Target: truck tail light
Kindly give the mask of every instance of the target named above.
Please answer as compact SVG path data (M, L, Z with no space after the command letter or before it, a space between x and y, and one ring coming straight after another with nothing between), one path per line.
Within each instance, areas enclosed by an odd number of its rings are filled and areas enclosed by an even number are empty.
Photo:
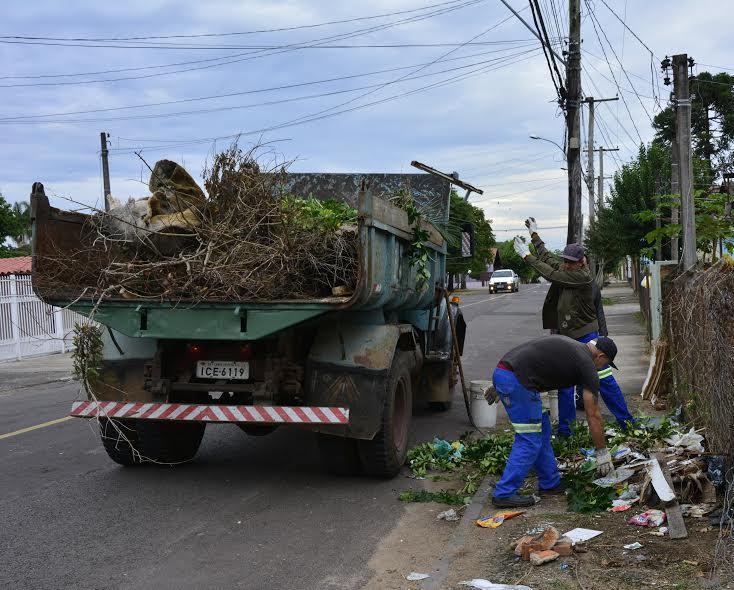
M186 353L188 360L194 362L200 360L203 356L203 348L201 344L195 343L188 343L186 349Z
M240 360L251 360L253 353L251 344L241 344L238 351L238 356Z

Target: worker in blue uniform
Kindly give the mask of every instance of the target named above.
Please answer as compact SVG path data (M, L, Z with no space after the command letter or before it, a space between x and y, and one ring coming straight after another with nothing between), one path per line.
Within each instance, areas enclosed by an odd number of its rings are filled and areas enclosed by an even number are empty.
M567 244L560 258L547 250L537 231L537 222L532 216L525 221L538 256L531 254L528 246L519 238L515 238L515 251L551 283L543 308L543 327L585 343L598 338L606 326L599 323L598 302L594 299L601 296L586 262L584 247L580 244ZM622 428L626 428L634 419L627 406L625 398L612 373L611 367L601 367L599 373L601 397ZM560 390L558 395L559 415L558 435L571 436L570 425L576 418L575 387L570 386Z
M532 506L536 501L535 496L518 494L530 469L536 471L541 494L558 492L560 485L560 476L551 444L551 426L548 414L542 407L541 393L579 384L583 385L583 394L590 433L596 449L594 453L597 465L597 473L601 476L608 475L613 469L611 455L605 444L603 423L598 403L599 384L598 369L612 364L617 351L614 341L604 336L585 344L561 335L551 335L519 345L503 356L493 374L494 388L508 415L515 433L515 439L504 471L494 490L492 502L495 506L507 508Z

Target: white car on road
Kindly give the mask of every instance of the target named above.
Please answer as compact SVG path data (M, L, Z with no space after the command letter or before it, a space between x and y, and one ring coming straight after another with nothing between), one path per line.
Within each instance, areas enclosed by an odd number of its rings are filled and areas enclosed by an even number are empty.
M520 280L518 275L511 269L501 269L493 272L489 281L489 293L495 293L503 291L513 292L517 292L519 289Z

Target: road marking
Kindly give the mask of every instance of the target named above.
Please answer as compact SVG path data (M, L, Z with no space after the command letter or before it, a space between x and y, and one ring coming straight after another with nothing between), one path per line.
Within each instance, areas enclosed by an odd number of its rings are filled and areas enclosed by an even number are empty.
M38 429L54 425L68 421L74 418L71 416L66 416L61 418L42 423L21 429L8 433L0 435L0 440L8 438L29 432Z
M461 310L462 309L475 305L488 302L495 301L499 299L513 294L514 293L505 293L505 294L475 302L467 304L460 305ZM537 290L537 287L534 287L530 289L524 289L524 292L532 292Z

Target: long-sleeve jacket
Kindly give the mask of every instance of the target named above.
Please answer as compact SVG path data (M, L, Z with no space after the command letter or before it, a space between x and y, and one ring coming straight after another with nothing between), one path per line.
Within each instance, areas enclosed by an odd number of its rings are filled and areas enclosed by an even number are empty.
M552 330L575 339L580 338L592 332L599 331L599 327L593 289L594 281L588 267L575 270L563 270L563 261L547 250L544 243L536 232L531 238L537 252L537 257L531 254L526 257L526 261L542 276L552 283L543 306L543 328Z

